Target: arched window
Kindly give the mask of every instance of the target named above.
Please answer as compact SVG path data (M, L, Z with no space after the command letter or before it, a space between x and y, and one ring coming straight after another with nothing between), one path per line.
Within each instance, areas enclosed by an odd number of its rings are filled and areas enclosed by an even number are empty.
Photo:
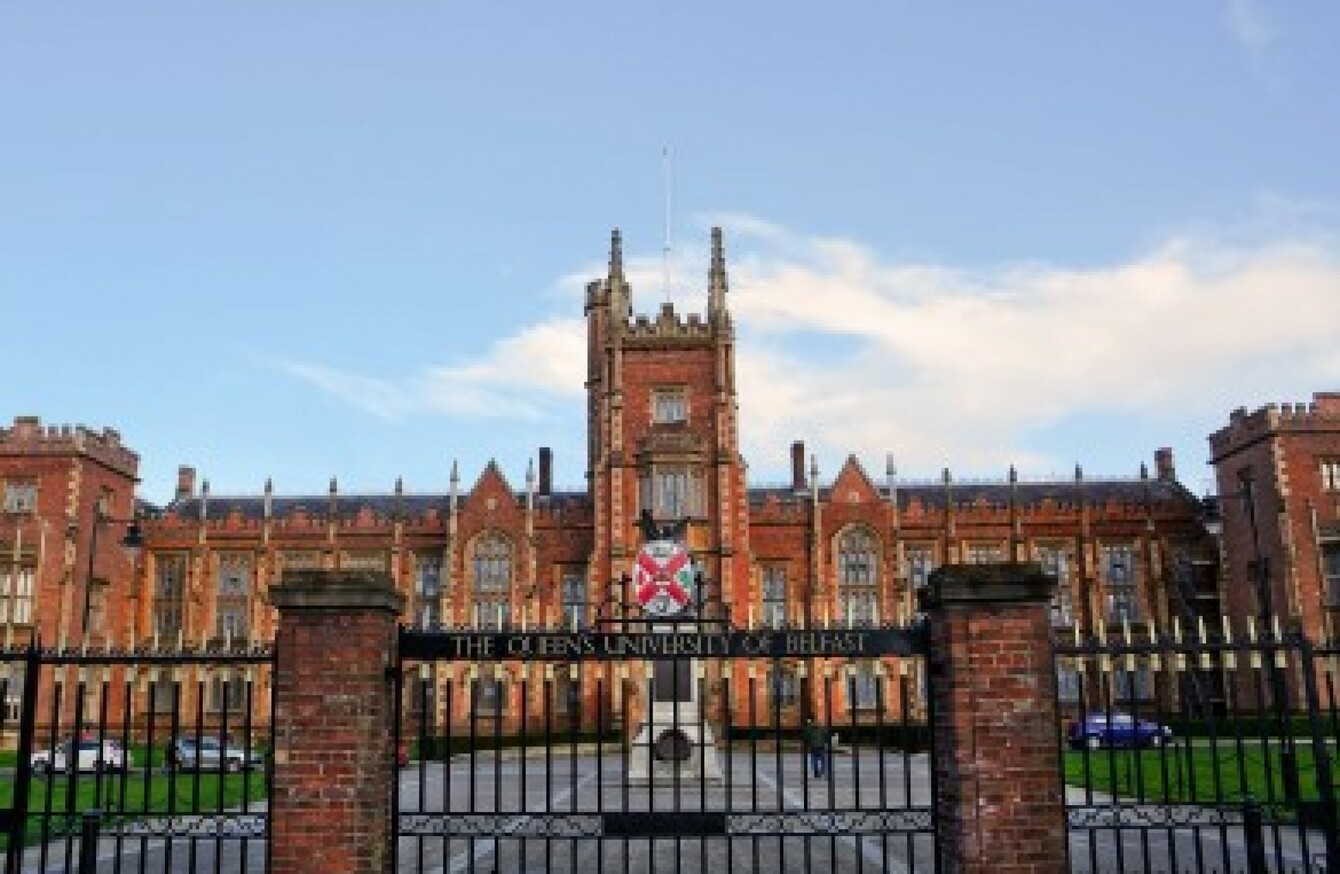
M837 555L838 567L838 590L839 616L835 618L840 622L870 623L877 615L877 587L879 571L879 542L871 531L863 526L853 526L839 534Z
M486 627L494 627L508 620L513 569L512 547L510 541L502 533L490 531L482 534L474 541L471 557L475 611L479 625Z

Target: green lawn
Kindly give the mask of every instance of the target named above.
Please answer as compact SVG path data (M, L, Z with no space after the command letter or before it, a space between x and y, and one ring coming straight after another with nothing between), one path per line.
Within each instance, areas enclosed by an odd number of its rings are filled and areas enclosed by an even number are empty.
M264 771L259 770L240 774L196 773L178 773L175 777L165 773L135 772L126 776L104 774L100 782L93 774L81 774L74 785L74 803L70 805L68 777L36 778L31 785L25 843L41 840L43 820L48 823L47 837L64 836L67 825L76 830L80 827L78 817L66 817L67 812L79 813L91 809L101 809L110 817L125 820L137 820L156 815L202 813L240 807L245 800L262 800L267 793ZM0 782L0 807L12 803L13 780Z
M1065 779L1070 785L1152 802L1237 803L1250 796L1262 804L1283 803L1286 799L1282 751L1276 744L1264 749L1259 743L1244 742L1241 748L1229 741L1216 744L1182 742L1164 749L1073 751L1064 752ZM1310 744L1298 743L1295 748L1299 798L1304 801L1318 800L1313 752Z

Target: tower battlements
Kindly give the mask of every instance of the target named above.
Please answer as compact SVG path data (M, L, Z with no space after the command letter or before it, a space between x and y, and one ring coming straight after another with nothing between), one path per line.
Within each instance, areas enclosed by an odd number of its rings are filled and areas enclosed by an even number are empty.
M650 339L670 339L679 340L697 338L710 338L714 336L714 325L700 313L681 314L676 312L672 302L664 302L654 318L647 315L638 315L628 324L626 336L633 340Z
M1317 429L1340 430L1340 392L1317 392L1310 403L1269 403L1252 412L1240 406L1230 414L1229 424L1210 435L1211 456L1218 458L1272 433L1287 431L1304 431Z
M122 444L120 432L105 426L100 433L81 425L43 425L37 416L17 416L11 428L0 428L0 455L42 455L46 456L83 455L117 472L133 478L138 475L139 455Z

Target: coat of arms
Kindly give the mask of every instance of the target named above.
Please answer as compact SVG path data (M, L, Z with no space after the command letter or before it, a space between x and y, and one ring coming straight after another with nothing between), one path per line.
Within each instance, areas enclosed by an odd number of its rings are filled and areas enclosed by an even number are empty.
M638 601L650 616L672 616L687 610L692 603L695 578L692 560L685 546L670 540L655 540L644 543L637 555L633 574L634 588Z

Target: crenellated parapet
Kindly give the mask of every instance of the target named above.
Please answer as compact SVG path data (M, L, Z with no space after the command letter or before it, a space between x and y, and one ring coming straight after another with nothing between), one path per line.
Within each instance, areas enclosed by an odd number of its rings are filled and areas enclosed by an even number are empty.
M120 474L133 478L138 474L139 455L122 444L120 433L113 428L104 428L100 433L81 425L42 425L40 418L33 416L18 416L10 428L0 428L0 455L53 456L81 455L88 458Z
M680 314L675 311L673 303L668 301L663 303L658 313L653 317L646 315L637 315L626 327L624 337L627 344L633 346L641 344L677 344L710 342L718 336L719 326L699 313Z
M1212 461L1272 434L1283 432L1301 432L1322 428L1335 428L1340 422L1340 392L1317 392L1310 403L1269 403L1252 412L1240 406L1230 414L1229 424L1213 433L1210 437Z

